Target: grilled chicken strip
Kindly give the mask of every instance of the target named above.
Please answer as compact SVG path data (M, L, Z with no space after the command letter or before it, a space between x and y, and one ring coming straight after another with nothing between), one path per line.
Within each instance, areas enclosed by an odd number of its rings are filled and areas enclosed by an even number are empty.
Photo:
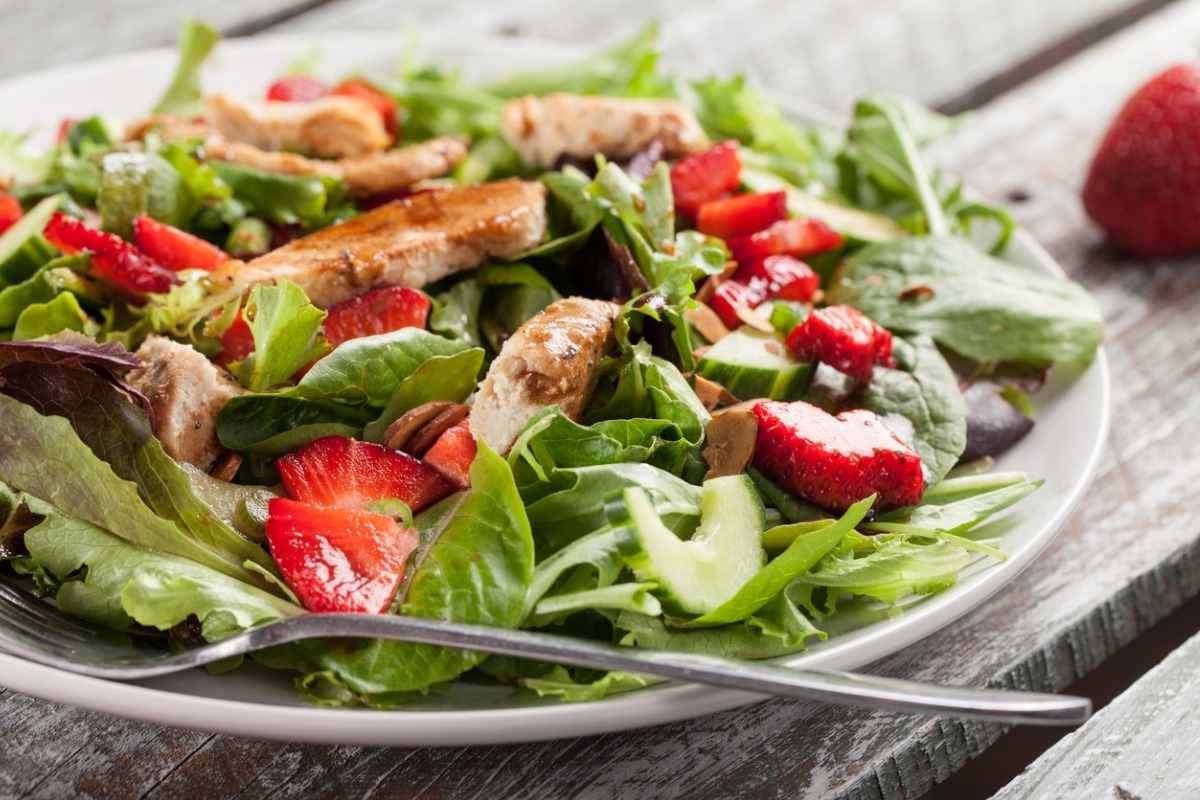
M500 454L510 450L524 424L542 409L556 404L569 419L577 419L594 390L596 365L613 343L613 322L620 305L606 301L571 297L554 303L527 321L506 341L479 388L469 418L472 431Z
M127 139L142 139L149 131L157 129L165 139L183 138L201 140L204 159L225 161L272 173L295 175L331 175L344 180L350 193L356 196L367 196L401 191L423 180L445 175L467 156L468 144L456 137L440 137L401 148L384 150L361 156L331 160L311 159L294 153L265 151L249 144L232 141L204 123L187 121L168 116L140 120L130 127L126 134Z
M218 93L205 98L203 117L217 130L230 139L249 144L266 151L293 151L308 155L333 158L360 156L392 146L392 138L385 129L379 113L367 102L353 97L331 96L309 101L287 102L248 102L244 104Z
M213 273L213 287L219 291L236 286L271 284L284 278L299 284L313 304L324 309L375 288L398 285L418 288L457 272L479 266L488 260L515 256L539 244L546 231L545 189L540 183L509 180L422 194L373 209L362 215L301 238L246 263L231 262Z
M627 99L557 93L540 98L531 95L512 99L505 103L502 114L502 134L517 149L524 163L550 168L563 156L586 159L602 154L611 159L627 159L645 148L655 139L661 140L666 158L673 158L703 150L711 142L689 109L679 101L655 99Z
M144 363L129 373L128 378L131 385L147 397L154 411L154 434L161 442L165 451L176 461L189 463L206 472L220 455L226 452L217 439L215 417L226 401L245 392L231 374L214 364L193 348L161 336L150 335L135 353Z

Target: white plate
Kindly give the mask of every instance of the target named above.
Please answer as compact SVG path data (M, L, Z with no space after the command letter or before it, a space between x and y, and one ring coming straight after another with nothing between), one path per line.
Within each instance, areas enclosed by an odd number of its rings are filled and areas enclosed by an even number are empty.
M316 707L298 700L288 674L251 667L216 678L199 671L130 685L89 679L0 655L0 682L9 688L59 702L158 723L240 735L341 744L424 746L504 743L594 734L671 721L736 707L760 698L754 695L695 686L663 685L587 705L544 701L503 688L457 684L449 694L435 694L410 707L390 712ZM1023 470L1046 479L1043 488L1021 503L1002 536L1009 559L1001 564L973 563L956 586L940 595L910 603L903 613L865 610L836 616L841 632L787 663L848 669L860 667L909 645L951 623L1008 583L1046 547L1079 501L1099 459L1107 434L1110 390L1103 351L1083 375L1069 376L1059 369L1036 399L1038 425L1034 432L1001 459L998 468ZM0 84L4 129L37 128L37 138L47 141L62 118L102 113L124 121L144 113L155 102L174 66L176 51L163 48L60 68ZM222 42L206 72L205 88L257 97L290 60L320 44L322 74L334 77L356 70L378 75L390 75L406 45L402 36L365 34L259 38ZM551 65L580 55L580 49L507 39L426 35L420 44L424 58L480 78ZM1050 256L1028 237L1019 235L1007 255L1018 262L1061 275ZM830 116L796 101L787 105L801 118L825 122Z

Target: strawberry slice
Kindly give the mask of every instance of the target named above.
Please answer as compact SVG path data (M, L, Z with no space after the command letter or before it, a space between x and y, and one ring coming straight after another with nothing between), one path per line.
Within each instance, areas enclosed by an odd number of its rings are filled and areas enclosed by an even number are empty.
M288 102L299 101L309 101L319 99L330 94L330 90L328 86L319 80L308 76L292 76L277 80L269 87L266 96L267 100Z
M274 466L288 495L293 499L321 506L362 510L375 501L386 499L401 499L415 512L441 499L453 491L453 487L432 468L413 456L372 443L358 441L344 436L326 436L313 441L291 454L278 458Z
M840 513L861 499L876 493L875 508L881 510L919 504L924 492L924 479L920 457L893 434L876 414L862 408L834 416L802 401L790 403L764 400L753 407L758 424L753 460L753 465L788 491L828 510Z
M754 308L769 299L777 298L799 302L810 302L820 284L820 279L807 264L789 256L775 255L747 263L739 267L735 273L716 287L710 305L718 314L727 327L735 327L740 324L737 312L740 307Z
M419 536L414 529L401 527L392 517L363 511L323 508L283 498L274 498L269 503L266 533L270 551L286 582L307 610L319 613L338 612L383 613L388 609L398 589L406 560L419 543Z
M468 418L463 420L446 430L425 453L423 461L460 489L467 489L471 485L469 471L477 453L477 442L470 428Z
M212 357L213 362L222 366L227 366L232 363L245 360L255 349L255 343L251 329L240 309L233 321L218 339L223 349L220 353Z
M734 197L707 202L700 206L696 217L697 229L704 234L727 239L757 232L777 222L787 219L788 214L786 192L777 192L739 195Z
M324 331L331 348L351 339L391 332L406 327L424 328L431 306L430 298L419 290L406 287L390 287L374 290L331 307L324 323Z
M57 211L47 223L43 235L49 243L68 255L84 252L92 253L91 271L94 276L124 293L136 296L152 293L163 293L182 282L173 272L163 267L131 245L118 237L95 229L74 218Z
M787 346L798 358L823 362L842 373L855 378L865 385L870 382L874 365L893 366L891 333L851 306L831 306L813 311L804 322L797 326L787 338Z
M14 197L10 195L0 195L0 234L2 234L23 217L23 213L22 208L18 200Z
M192 269L214 270L230 260L230 256L219 248L200 238L143 214L138 216L133 222L133 241L136 247L159 264L173 271Z
M700 153L679 159L671 168L670 175L676 210L692 217L696 216L702 204L718 199L727 193L735 192L739 186L741 168L737 140L726 140Z
M398 129L397 104L393 97L362 80L355 79L346 81L333 89L332 94L336 95L354 97L365 101L375 108L381 117L385 128L390 135L396 138Z
M727 245L733 258L740 263L776 254L785 254L797 257L803 257L827 251L840 246L844 243L844 238L831 229L822 221L812 218L798 218L778 222L760 231L728 240Z

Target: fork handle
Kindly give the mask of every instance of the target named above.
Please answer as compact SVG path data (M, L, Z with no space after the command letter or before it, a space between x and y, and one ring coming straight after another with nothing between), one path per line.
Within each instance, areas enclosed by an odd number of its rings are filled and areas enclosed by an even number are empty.
M530 631L504 629L412 617L351 614L317 614L287 619L250 632L253 640L222 656L315 637L354 637L391 639L445 646L577 666L629 672L768 695L780 695L869 708L999 722L1041 725L1079 725L1091 715L1091 701L1085 697L978 688L941 686L877 676L822 669L788 667L759 662L647 648L627 647ZM237 637L201 649L216 651L243 638Z

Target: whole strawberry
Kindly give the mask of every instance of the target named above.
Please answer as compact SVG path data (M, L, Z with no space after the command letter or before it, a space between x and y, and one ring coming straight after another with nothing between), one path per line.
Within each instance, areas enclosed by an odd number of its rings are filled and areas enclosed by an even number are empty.
M1200 250L1200 63L1186 63L1173 66L1144 85L1127 102L1114 121L1096 153L1083 192L1083 202L1088 215L1103 228L1113 242L1133 252L1145 255L1169 255Z

